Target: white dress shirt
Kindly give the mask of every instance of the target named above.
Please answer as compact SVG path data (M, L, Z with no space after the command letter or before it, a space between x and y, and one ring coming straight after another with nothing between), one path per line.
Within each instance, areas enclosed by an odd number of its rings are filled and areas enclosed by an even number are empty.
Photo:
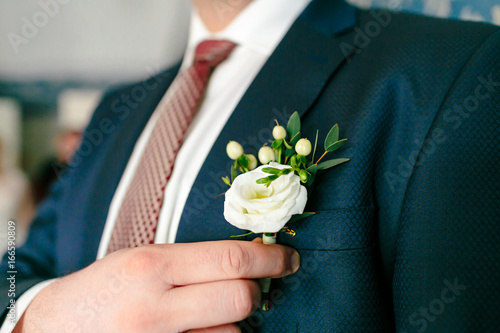
M195 180L210 150L233 111L253 80L295 20L311 0L253 0L226 29L217 33L208 32L195 10L192 14L188 43L180 72L191 66L196 46L201 42L208 39L225 39L237 44L230 56L216 68L210 78L202 104L192 121L176 158L174 169L165 190L164 200L160 213L155 239L155 243L175 243L176 234L185 203ZM136 144L110 206L107 219L96 259L104 258L120 207L159 114L162 105L171 91L169 90L153 114ZM19 318L31 301L42 288L37 284L17 301L17 313ZM0 333L11 331L12 326L6 327L6 320Z

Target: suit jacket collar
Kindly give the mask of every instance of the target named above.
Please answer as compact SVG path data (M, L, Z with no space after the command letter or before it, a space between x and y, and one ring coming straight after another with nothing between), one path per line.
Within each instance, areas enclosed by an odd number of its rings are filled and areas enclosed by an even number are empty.
M357 9L343 1L339 0L314 0L304 11L299 18L307 23L313 29L328 36L337 35L353 27L356 21L356 17Z
M182 242L223 239L241 232L224 221L222 214L223 210L223 198L214 199L215 188L221 193L226 191L219 176L228 175L230 163L225 153L225 146L229 140L238 140L247 150L256 152L260 146L271 139L271 129L276 118L283 124L296 109L302 117L313 104L327 82L347 59L340 47L340 41L334 38L355 24L355 9L342 1L322 0L314 0L295 22L257 76L239 103L211 150L194 184L185 206L175 241Z

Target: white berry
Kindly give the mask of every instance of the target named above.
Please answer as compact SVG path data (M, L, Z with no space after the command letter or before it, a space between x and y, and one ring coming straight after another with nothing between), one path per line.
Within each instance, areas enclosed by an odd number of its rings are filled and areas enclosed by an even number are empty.
M300 139L295 146L295 150L299 155L306 156L310 154L312 149L311 143L308 139L302 138L304 139Z
M247 157L249 162L248 165L248 169L250 170L254 170L257 166L257 158L252 154L246 154L246 158Z
M233 160L235 160L241 156L244 152L243 148L238 142L234 141L230 141L227 145L226 150L228 156Z
M272 134L274 138L274 139L278 140L281 139L285 139L287 134L285 128L279 125L278 125L273 128Z
M266 146L259 149L258 156L260 162L265 165L272 161L275 161L275 156L274 152L272 148Z

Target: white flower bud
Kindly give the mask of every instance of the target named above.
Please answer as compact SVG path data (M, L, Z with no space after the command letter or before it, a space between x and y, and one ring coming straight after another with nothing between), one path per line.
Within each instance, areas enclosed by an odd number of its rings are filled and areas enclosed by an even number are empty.
M270 147L265 146L265 147L260 148L259 152L258 153L258 157L260 162L265 165L269 163L270 162L275 160L275 157L273 149Z
M278 125L273 128L272 134L274 138L274 139L278 140L281 139L285 139L287 134L285 128L279 125Z
M249 161L248 168L250 170L254 170L257 166L257 161L256 157L252 154L246 154L246 158L247 157Z
M238 142L234 141L231 141L227 144L226 149L227 155L233 160L235 160L241 156L244 152L243 148Z
M311 143L308 139L302 138L304 139L300 139L295 146L295 150L299 155L306 156L310 154L312 149Z

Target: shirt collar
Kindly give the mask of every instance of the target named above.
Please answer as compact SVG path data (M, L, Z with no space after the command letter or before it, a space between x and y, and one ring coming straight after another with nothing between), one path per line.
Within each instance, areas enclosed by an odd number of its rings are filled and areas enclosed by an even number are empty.
M215 33L210 33L195 10L192 9L189 37L183 65L184 66L191 63L194 56L195 49L200 42L209 39L222 39L229 40L235 43L240 47L247 48L266 56L270 56L295 20L305 8L311 0L252 0L225 30Z

